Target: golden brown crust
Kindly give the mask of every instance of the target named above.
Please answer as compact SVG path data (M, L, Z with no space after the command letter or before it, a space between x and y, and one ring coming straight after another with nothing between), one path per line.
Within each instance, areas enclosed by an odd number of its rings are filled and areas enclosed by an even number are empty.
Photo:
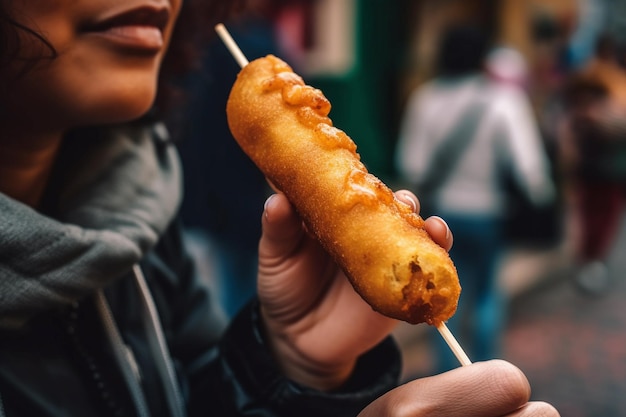
M276 57L270 55L252 62L242 69L232 89L227 106L229 126L238 143L272 183L288 197L310 230L342 268L359 294L377 311L387 316L413 323L424 322L435 325L450 318L455 312L460 291L456 270L446 251L432 241L425 229L423 220L397 199L386 185L367 171L356 152L356 145L344 132L334 127L328 116L331 106L321 91L308 86L288 65Z

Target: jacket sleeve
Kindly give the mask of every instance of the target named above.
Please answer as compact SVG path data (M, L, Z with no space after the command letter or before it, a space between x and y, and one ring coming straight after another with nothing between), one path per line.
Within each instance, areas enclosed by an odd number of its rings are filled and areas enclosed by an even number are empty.
M390 337L360 358L353 376L341 389L331 392L322 392L305 387L287 379L281 374L264 341L257 302L253 301L241 311L231 324L212 355L206 355L191 372L191 387L189 407L189 416L290 416L312 417L337 416L356 416L365 406L396 385L400 374L401 364L399 351L394 341Z
M158 305L161 319L176 368L179 372L182 392L186 397L188 416L260 416L293 417L356 416L361 409L378 397L397 385L401 369L400 354L394 340L388 338L361 358L351 379L339 390L332 392L320 392L300 385L283 377L264 340L257 300L252 301L223 329L219 317L221 313L203 277L200 277L185 249L180 223L174 222L157 250L158 255L148 260L145 270L159 283L151 289Z

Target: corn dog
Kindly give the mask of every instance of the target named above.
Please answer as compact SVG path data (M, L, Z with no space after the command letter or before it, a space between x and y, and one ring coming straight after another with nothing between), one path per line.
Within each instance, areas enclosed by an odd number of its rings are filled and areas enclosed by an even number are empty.
M396 199L391 189L367 170L356 151L356 145L348 135L334 127L328 115L332 106L321 91L305 84L289 65L272 54L251 62L241 70L232 88L227 104L228 123L233 135L243 150L266 176L292 203L310 231L344 271L356 291L375 310L387 316L412 323L440 324L454 315L461 290L456 270L447 252L433 241L424 228L424 221L405 204Z

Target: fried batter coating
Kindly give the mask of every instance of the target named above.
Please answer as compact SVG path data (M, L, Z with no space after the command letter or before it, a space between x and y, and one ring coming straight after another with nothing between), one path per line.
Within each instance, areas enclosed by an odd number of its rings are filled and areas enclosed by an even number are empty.
M373 309L387 316L413 323L425 322L434 326L450 318L456 310L460 289L456 270L447 252L433 241L425 230L423 220L405 204L396 199L390 188L367 171L356 151L356 145L344 132L334 127L328 115L332 106L321 91L305 84L286 63L272 55L253 61L242 69L232 89L227 105L228 122L232 133L243 150L275 186L283 192L292 203L309 229L345 272L355 289Z

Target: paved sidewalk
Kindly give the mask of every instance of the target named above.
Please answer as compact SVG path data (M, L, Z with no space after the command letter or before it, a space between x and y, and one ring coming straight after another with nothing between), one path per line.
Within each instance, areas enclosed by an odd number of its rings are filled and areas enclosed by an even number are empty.
M612 281L608 292L602 296L593 296L582 294L571 283L571 274L564 279L516 299L512 306L510 323L505 336L504 356L525 371L531 381L534 398L546 400L556 405L563 417L621 417L626 415L626 228L622 228L622 232L608 263Z

